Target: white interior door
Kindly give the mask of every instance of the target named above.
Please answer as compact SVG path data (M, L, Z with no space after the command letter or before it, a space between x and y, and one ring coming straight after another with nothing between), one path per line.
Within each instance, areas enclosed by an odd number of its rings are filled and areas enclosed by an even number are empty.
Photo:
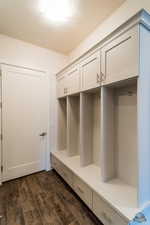
M46 166L46 154L47 136L40 136L40 134L44 132L47 133L48 121L48 82L46 74L42 72L39 72L28 69L19 68L11 66L2 65L2 127L3 139L2 143L3 163L3 181L9 180L15 178L30 174L39 171L44 170Z

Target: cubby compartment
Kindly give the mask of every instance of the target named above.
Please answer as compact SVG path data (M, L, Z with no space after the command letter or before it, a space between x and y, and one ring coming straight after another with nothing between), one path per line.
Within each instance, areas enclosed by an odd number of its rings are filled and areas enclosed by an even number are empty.
M60 151L66 153L67 151L67 98L60 98L62 99L58 99L58 108L57 106L58 112L57 112L58 114L58 121L57 138L57 151Z
M78 96L68 96L67 99L67 150L68 156L72 156L71 157L75 156L79 156L80 154L80 141L79 143L80 137L80 95L76 95Z
M80 100L80 136L81 160L81 165L83 166L87 166L92 164L98 167L100 167L100 142L101 134L100 130L101 124L100 117L101 119L101 106L100 89L99 89L95 92L81 93Z
M137 140L137 82L135 81L131 83L129 83L124 86L108 87L103 87L102 90L102 140L102 162L102 179L106 182L113 181L127 185L137 188L138 184L138 163Z

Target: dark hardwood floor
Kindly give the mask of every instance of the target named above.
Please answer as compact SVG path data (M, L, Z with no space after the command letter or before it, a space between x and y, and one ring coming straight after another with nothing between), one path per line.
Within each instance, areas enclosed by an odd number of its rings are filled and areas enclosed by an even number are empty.
M0 188L0 213L3 217L0 220L0 225L98 225L102 225L91 212L74 193L63 181L56 173L54 170L49 172L43 172L35 174L14 180L4 183Z

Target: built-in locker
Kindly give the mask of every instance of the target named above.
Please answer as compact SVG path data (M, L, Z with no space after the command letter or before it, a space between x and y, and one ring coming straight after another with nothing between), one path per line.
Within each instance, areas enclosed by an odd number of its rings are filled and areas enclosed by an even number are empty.
M57 106L58 111L57 114L58 114L57 135L57 151L62 151L67 152L67 99L65 98L60 98L62 99L58 99L57 102L58 108Z
M80 136L81 160L81 165L84 166L89 166L87 165L93 164L99 167L100 167L100 152L101 126L101 102L100 89L97 90L99 91L88 93L81 93L80 98Z
M68 156L79 156L80 154L80 95L76 96L68 96L67 99L67 150Z

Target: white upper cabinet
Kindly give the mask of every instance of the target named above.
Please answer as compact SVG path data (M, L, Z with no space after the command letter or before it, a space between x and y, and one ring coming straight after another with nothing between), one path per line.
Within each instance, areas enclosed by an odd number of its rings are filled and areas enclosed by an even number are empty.
M86 90L98 87L98 85L99 87L101 82L100 75L100 53L99 51L93 54L89 57L84 60L80 65L81 79L81 84L82 90Z
M79 67L78 65L76 66L70 70L68 71L67 76L67 94L72 94L76 93L80 91L80 78Z
M74 66L73 68L66 72L64 74L57 77L57 96L58 98L62 97L79 92L80 90L80 79L79 66L77 65L78 66Z
M138 68L139 58L139 26L135 26L135 27L122 34L115 38L103 47L101 51L101 77L102 75L103 84L107 84L138 76L139 74Z
M67 77L65 73L64 75L62 75L57 78L57 96L58 98L63 97L67 95Z

